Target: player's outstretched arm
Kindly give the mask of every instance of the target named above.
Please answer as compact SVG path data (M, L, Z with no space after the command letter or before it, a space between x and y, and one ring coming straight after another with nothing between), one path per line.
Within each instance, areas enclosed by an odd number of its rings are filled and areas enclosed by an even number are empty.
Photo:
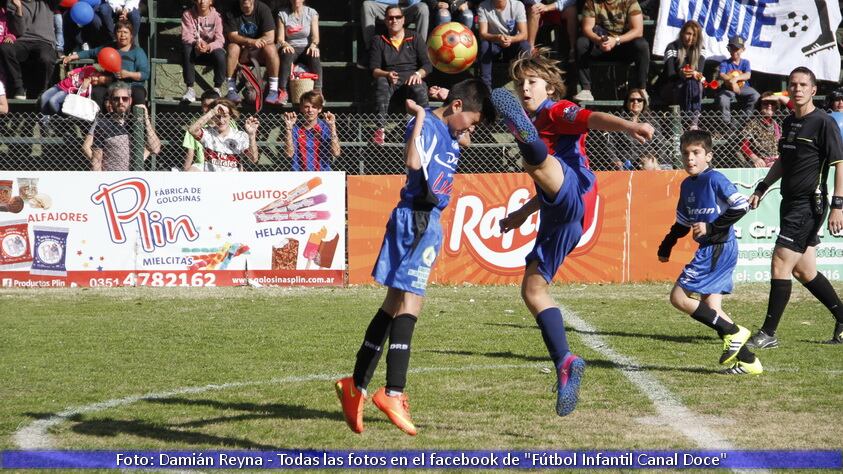
M593 129L612 132L624 132L628 134L636 140L642 143L652 139L654 132L654 128L649 123L633 122L610 114L599 112L594 112L589 115L588 122L588 128Z
M831 210L828 219L828 230L834 235L839 235L843 230L843 209L839 206L843 205L843 160L834 164L835 170L835 182L832 200Z
M668 262L672 249L680 238L682 238L690 232L691 228L678 223L673 224L668 234L664 238L658 249L657 254L660 262Z
M769 187L781 178L782 174L782 166L780 160L776 160L770 168L764 179L757 185L755 190L748 200L750 209L756 209L760 203L761 200Z
M412 100L407 98L406 103L406 111L415 117L415 121L413 129L410 136L407 141L404 150L405 164L409 169L417 170L421 168L421 161L416 143L421 134L425 116L425 109Z
M518 210L514 211L504 218L499 222L500 230L502 234L519 227L535 212L540 208L540 199L538 195L535 195L520 208Z

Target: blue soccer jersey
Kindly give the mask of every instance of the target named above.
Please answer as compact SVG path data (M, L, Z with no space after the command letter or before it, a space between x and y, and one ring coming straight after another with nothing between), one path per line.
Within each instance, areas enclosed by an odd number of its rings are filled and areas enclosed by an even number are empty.
M460 154L459 143L451 136L448 126L433 114L431 110L427 110L421 132L414 144L421 160L421 168L417 170L407 170L407 178L406 183L400 193L401 203L417 209L435 207L442 211L449 204L453 183L454 175L457 171ZM405 132L405 140L409 140L415 123L415 117L408 122Z
M679 200L677 204L676 222L686 227L698 222L712 223L725 212L730 209L746 211L748 207L748 202L745 196L739 193L733 183L723 174L710 168L697 175L688 177L681 184ZM695 240L702 246L712 243L709 235L705 235ZM734 229L730 226L728 230L728 237L717 241L734 240Z
M439 220L441 212L449 203L460 154L458 142L452 137L446 124L428 111L419 136L411 146L415 146L420 158L421 166L419 170L408 169L406 182L400 193L401 197L399 204L393 211L387 224L380 252L372 273L375 280L383 285L424 296L432 266L440 251L443 233ZM405 139L409 140L415 123L415 118L407 124Z

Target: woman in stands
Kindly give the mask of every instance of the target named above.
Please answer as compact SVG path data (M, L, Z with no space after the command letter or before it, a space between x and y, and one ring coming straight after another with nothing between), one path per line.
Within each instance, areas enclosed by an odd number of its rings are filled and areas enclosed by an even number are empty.
M678 39L668 44L664 56L664 67L660 79L660 95L663 101L670 105L678 105L683 112L691 112L695 125L701 109L701 103L704 89L703 84L704 77L702 72L705 60L702 48L702 28L696 21L690 20L683 24Z
M322 71L319 46L320 38L319 31L318 14L316 10L304 5L305 0L292 0L290 7L279 11L277 20L276 41L278 45L281 59L281 65L279 75L279 104L287 101L287 87L294 63L302 62L309 71L318 75L315 84L315 90L321 93L322 83Z
M116 42L110 45L119 52L122 62L122 70L114 74L116 79L129 83L131 87L132 105L138 105L145 104L147 95L145 84L149 77L150 71L150 66L148 57L144 50L135 43L135 36L132 24L127 21L118 21L115 32ZM96 59L102 47L84 51L78 51L67 56L63 60L64 64L80 59ZM92 92L92 98L103 108L107 91L107 86L94 86Z
M625 134L610 134L609 138L614 156L614 169L623 170L643 169L651 167L652 161L658 157L653 144L658 142L657 139L642 144ZM630 89L627 97L624 102L624 117L634 123L647 123L654 127L654 136L659 136L657 122L650 112L647 97L642 89Z
M782 105L786 103L788 97L778 96L767 90L761 96L756 105L758 112L752 119L748 120L742 131L741 151L744 155L750 167L768 168L777 160L779 155L777 145L782 133L781 127L778 122L784 117L776 117Z

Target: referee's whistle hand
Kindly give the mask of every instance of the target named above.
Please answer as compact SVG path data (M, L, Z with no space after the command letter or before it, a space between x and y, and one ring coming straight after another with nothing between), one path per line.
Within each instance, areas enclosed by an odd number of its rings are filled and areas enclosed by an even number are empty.
M829 215L828 222L828 228L832 235L839 236L840 233L843 232L843 210L837 209L832 209Z
M749 197L748 201L749 207L752 209L756 209L758 206L760 202L760 198L757 194L753 194Z

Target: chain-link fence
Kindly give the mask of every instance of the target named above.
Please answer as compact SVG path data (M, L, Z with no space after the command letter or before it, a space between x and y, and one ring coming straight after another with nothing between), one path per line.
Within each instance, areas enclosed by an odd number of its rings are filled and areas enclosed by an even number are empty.
M585 147L594 170L680 168L679 139L682 131L694 126L710 131L713 135L715 167L748 167L756 165L748 157L752 155L768 160L773 157L783 114L767 119L757 115L750 117L734 116L732 124L726 124L718 113L707 111L698 116L669 112L648 113L638 119L652 124L656 130L655 138L647 144L638 144L625 134L594 131L589 134ZM90 170L91 164L85 141L92 128L89 122L58 116L46 117L39 114L11 113L0 118L0 170ZM324 157L331 160L331 169L353 174L400 174L404 173L402 151L405 116L391 115L384 119L372 114L336 114L336 125L342 152L338 158ZM198 114L178 113L158 113L152 120L161 144L160 152L142 161L145 131L142 113L128 117L126 123L129 137L126 158L132 168L159 171L182 170L185 162L184 139L187 127L198 118ZM472 137L472 144L463 151L459 170L465 173L520 172L520 156L510 134L502 124L479 126ZM282 113L262 113L258 135L260 158L257 164L243 163L246 171L287 171L293 168L285 148L286 125ZM373 139L376 130L381 127L385 130L383 144L376 144ZM239 128L244 126L245 114L240 119Z

